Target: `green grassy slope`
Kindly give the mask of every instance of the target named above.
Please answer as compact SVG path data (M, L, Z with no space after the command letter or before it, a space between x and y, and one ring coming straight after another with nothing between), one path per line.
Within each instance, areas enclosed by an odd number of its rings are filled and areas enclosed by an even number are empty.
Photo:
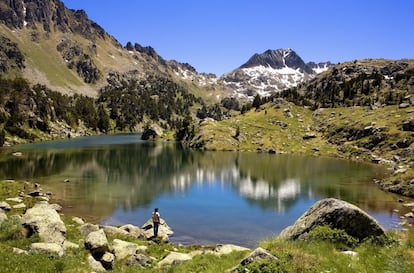
M332 156L364 161L381 163L389 165L396 170L390 178L380 182L382 188L407 196L414 196L414 171L412 167L414 163L414 136L413 132L402 130L402 123L413 118L414 106L402 109L397 106L388 106L372 110L366 107L349 107L326 109L320 109L314 112L307 108L291 104L280 106L266 104L259 110L253 110L233 118L221 121L205 120L195 130L196 135L190 145L209 150L254 151L307 154L323 156Z

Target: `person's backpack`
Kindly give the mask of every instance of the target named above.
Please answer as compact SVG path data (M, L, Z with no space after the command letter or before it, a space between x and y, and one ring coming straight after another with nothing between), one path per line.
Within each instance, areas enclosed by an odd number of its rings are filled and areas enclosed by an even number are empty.
M152 218L153 222L160 222L160 219L159 214L154 212L152 215Z

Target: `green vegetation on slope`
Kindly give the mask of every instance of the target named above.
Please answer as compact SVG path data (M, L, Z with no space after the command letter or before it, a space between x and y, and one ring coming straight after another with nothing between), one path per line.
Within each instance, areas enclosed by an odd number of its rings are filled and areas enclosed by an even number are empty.
M408 130L404 124L411 124L412 120L413 107L403 108L394 105L373 109L366 107L347 107L323 109L313 111L305 107L288 104L280 104L271 102L238 116L221 121L205 120L195 129L195 136L189 144L194 147L211 150L248 151L261 151L273 153L292 153L342 157L347 159L381 163L392 166L395 170L392 176L379 183L382 188L407 196L414 196L414 170L412 166L414 162L414 137L413 132Z
M203 121L196 130L196 135L191 143L195 147L205 148L209 150L224 150L257 151L285 153L328 154L335 153L335 147L331 145L321 138L319 133L314 130L311 126L312 122L312 111L303 107L292 105L294 104L282 105L266 104L259 110L251 110L242 115L221 121L207 120ZM309 140L303 140L308 136Z

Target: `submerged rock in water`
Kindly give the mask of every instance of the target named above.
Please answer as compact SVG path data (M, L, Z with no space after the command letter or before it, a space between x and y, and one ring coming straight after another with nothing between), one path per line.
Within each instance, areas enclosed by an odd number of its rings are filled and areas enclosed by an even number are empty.
M306 238L309 232L318 226L328 226L334 229L339 229L343 230L348 234L360 240L373 236L385 235L385 229L373 218L365 212L354 205L351 204L344 201L332 198L327 198L317 202L296 221L293 225L286 228L280 233L279 238L286 239L302 239Z

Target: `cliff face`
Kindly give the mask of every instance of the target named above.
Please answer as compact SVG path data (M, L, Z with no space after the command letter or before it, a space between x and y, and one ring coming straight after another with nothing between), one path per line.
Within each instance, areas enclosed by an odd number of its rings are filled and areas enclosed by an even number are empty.
M327 71L318 75L312 80L297 87L296 91L300 94L304 95L311 103L321 107L352 106L368 106L379 107L383 105L393 105L409 101L414 101L414 60L408 60L366 59L350 62L342 63L331 68Z
M40 0L0 0L0 21L10 28L21 28L26 27L36 29L38 25L42 26L43 30L49 32L53 30L64 32L71 32L79 34L88 39L94 40L99 37L104 39L106 34L103 28L91 21L83 10L76 11L67 9L61 1L57 0L44 1Z

